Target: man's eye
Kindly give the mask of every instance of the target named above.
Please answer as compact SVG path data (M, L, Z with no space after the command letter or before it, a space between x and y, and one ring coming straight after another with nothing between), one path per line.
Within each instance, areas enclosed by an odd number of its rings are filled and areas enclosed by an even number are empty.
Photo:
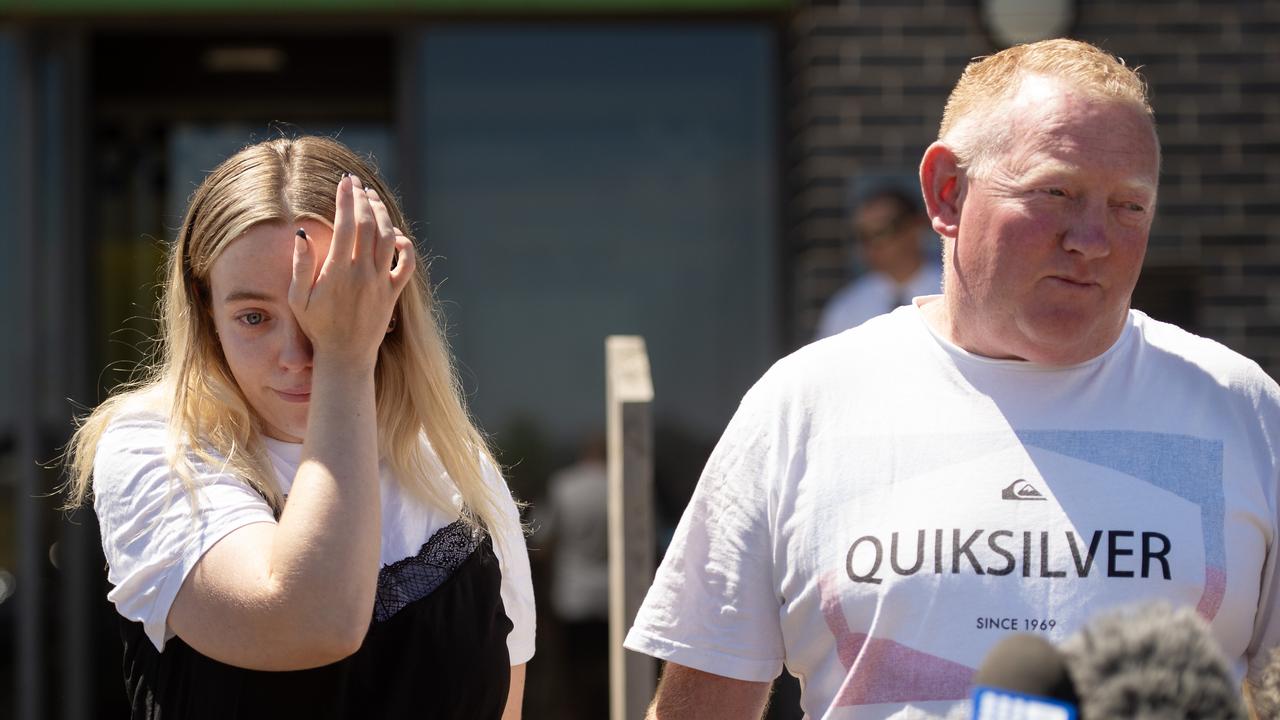
M1064 189L1060 188L1046 188L1046 193L1052 196L1057 197L1067 197L1067 193Z
M1120 201L1113 203L1113 207L1131 213L1145 213L1146 207L1142 204L1134 202Z

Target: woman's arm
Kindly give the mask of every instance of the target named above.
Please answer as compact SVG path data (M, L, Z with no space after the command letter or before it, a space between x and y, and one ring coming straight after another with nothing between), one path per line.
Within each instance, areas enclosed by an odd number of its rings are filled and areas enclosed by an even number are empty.
M329 664L358 650L371 619L378 567L380 518L376 456L371 389L362 388L358 378L324 378L319 367L314 378L307 440L286 508L278 524L257 523L232 531L198 561L176 596L169 614L169 627L187 643L209 657L236 666L262 670L290 670ZM346 410L350 420L340 419Z
M507 702L501 720L521 720L522 712L522 703L525 679L526 664L522 663L511 667L509 692Z
M311 393L302 459L279 524L259 523L236 529L212 547L190 571L170 610L168 624L186 643L207 656L240 667L265 670L303 669L333 662L359 649L372 616L380 546L380 512L374 382L377 353L398 295L407 284L415 266L412 243L392 229L385 207L375 197L368 197L355 178L343 178L338 187L338 207L329 253L318 273L312 240L299 237L295 242L293 279L288 292L293 319L312 345ZM390 265L397 249L401 257L395 269Z

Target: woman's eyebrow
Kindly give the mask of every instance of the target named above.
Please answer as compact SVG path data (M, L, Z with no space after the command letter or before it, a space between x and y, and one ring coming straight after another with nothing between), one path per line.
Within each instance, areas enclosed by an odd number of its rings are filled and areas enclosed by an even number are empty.
M229 303L248 300L253 301L271 302L276 299L268 294L257 291L249 290L236 290L227 294L224 298L223 303Z

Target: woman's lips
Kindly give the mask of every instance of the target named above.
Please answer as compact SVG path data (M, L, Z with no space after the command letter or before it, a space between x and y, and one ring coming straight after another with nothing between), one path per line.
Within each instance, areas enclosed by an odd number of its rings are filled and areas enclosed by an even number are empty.
M273 389L273 391L282 399L287 402L300 403L304 403L309 401L310 395L310 391L284 391Z

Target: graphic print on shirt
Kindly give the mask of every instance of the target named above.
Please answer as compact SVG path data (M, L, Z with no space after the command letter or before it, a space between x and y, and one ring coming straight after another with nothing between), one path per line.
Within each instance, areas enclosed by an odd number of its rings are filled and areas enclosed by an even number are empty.
M1226 587L1222 442L1188 436L1128 431L1049 431L925 438L896 438L872 452L881 456L860 465L892 469L892 479L835 512L846 515L829 526L842 528L839 558L829 557L816 583L821 614L833 637L843 676L834 706L964 700L968 695L970 678L986 652L1005 632L1040 632L1053 642L1062 640L1101 608L1156 597L1192 604L1210 622L1221 607Z

